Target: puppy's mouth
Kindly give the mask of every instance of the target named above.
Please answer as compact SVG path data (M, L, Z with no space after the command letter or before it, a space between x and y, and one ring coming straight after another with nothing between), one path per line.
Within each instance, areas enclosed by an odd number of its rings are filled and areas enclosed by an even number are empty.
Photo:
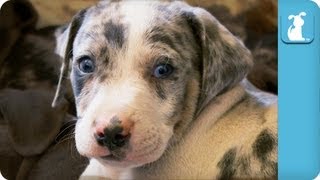
M100 157L101 159L109 161L121 161L123 158L116 156L115 156L112 154L109 155Z
M117 152L112 152L108 155L103 156L99 157L103 160L110 161L121 161L125 159L126 155L125 153L120 151L115 151Z

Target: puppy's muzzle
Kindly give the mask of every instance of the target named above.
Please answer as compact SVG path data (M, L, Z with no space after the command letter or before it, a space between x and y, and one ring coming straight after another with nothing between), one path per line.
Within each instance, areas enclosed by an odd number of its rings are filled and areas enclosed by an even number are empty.
M94 136L98 144L101 146L107 147L110 151L114 151L126 145L128 142L130 138L130 127L123 126L117 117L113 117L110 124L105 127L101 128L97 127L95 131Z

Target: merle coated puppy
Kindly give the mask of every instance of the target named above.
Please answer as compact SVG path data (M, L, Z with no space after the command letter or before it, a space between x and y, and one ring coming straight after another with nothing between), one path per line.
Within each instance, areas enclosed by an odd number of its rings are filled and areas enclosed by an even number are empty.
M59 34L57 52L64 58L58 90L53 105L60 101L61 91L71 64L71 80L76 101L78 120L75 131L76 149L84 156L88 157L92 160L81 177L95 177L141 179L147 178L160 179L185 179L276 178L277 174L277 97L255 89L245 78L253 63L249 50L209 13L201 8L192 7L183 2L145 1L101 1L96 6L83 10L76 15L68 27Z

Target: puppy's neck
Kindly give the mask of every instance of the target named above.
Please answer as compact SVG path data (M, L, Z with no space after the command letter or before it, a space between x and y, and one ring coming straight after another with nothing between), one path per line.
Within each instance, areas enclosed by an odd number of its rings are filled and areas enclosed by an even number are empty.
M242 81L241 83L218 95L210 101L207 105L199 114L195 114L196 107L195 106L195 99L191 99L186 103L186 107L181 117L180 124L178 123L175 128L173 137L171 139L168 144L167 150L170 150L172 148L183 139L185 135L189 132L198 127L211 127L217 120L231 109L235 105L245 97L245 85ZM196 92L195 90L190 87L189 91ZM198 97L196 94L191 94L191 96Z
M212 125L213 124L225 114L234 106L239 102L244 99L246 93L245 89L241 83L239 83L239 84L225 92L217 96L211 100L208 104L202 111L196 119L191 127L193 128L199 126L198 124L204 123ZM212 126L208 126L206 127L210 127Z

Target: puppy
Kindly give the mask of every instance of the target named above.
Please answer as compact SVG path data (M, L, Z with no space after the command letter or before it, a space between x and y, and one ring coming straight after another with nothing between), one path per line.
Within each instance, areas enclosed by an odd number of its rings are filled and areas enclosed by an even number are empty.
M183 2L143 1L102 1L96 6L80 11L57 39L57 53L65 59L61 69L61 75L53 105L57 104L62 95L61 90L71 65L71 80L76 101L78 120L75 131L76 148L81 154L91 159L89 165L81 177L98 177L126 179L217 179L246 178L277 178L277 97L259 91L246 81L245 76L253 65L250 53L239 40L235 37L208 12L200 8L192 7Z

